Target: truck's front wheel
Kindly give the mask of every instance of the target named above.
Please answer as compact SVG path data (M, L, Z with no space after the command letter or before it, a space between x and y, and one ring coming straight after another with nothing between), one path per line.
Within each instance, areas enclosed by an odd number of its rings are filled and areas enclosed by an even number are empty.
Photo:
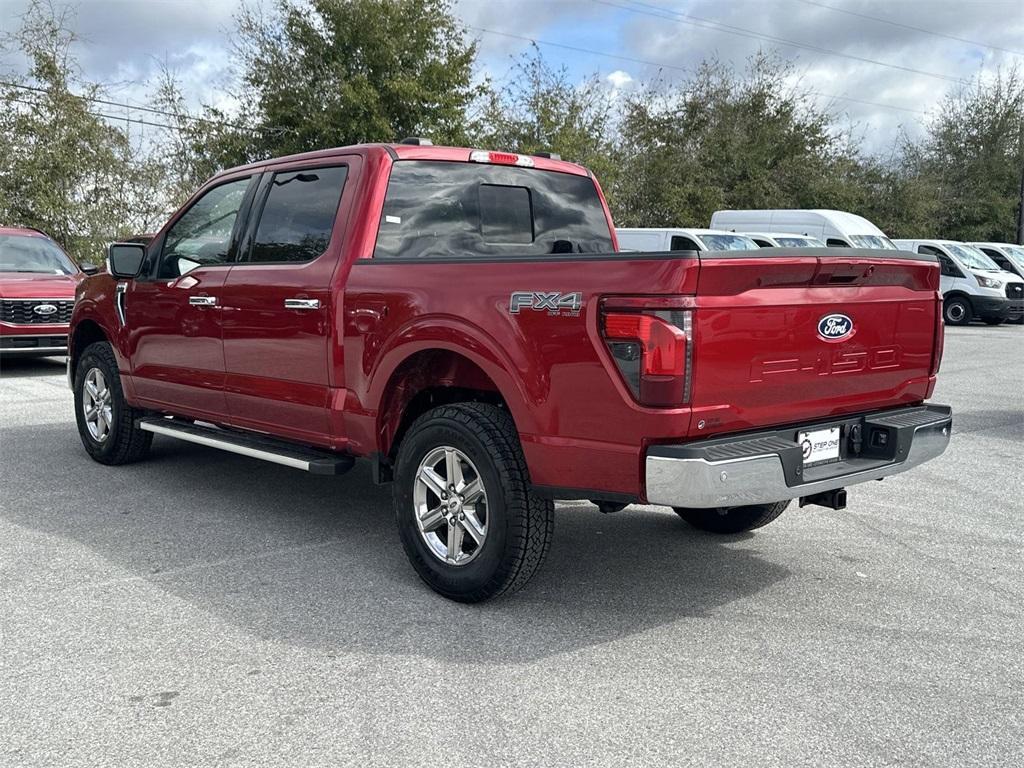
M83 446L93 459L103 464L116 465L139 461L148 453L153 435L138 428L135 421L145 414L128 404L122 391L118 366L111 346L106 342L96 342L87 347L79 358L74 377L75 410L78 429Z
M772 503L726 508L701 509L681 508L674 508L675 512L690 525L704 531L721 534L734 534L758 528L768 524L778 517L789 505L789 500Z
M538 569L549 548L553 532L553 502L537 497L531 490L526 466L513 421L503 409L483 403L463 403L436 408L417 419L402 441L396 461L394 499L398 530L406 553L421 579L441 595L462 602L478 602L524 586Z

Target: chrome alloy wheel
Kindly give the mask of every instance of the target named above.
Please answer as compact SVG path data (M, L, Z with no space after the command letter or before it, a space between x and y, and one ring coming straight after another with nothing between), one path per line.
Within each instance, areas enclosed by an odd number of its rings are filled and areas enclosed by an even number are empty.
M90 435L96 442L103 443L109 436L113 420L111 399L112 393L102 372L99 368L93 367L86 373L82 394L82 402L86 425Z
M486 538L488 524L487 499L482 479L475 466L464 453L450 446L443 446L430 451L420 464L416 474L413 497L417 525L421 536L432 553L445 564L460 566L471 562L480 552Z

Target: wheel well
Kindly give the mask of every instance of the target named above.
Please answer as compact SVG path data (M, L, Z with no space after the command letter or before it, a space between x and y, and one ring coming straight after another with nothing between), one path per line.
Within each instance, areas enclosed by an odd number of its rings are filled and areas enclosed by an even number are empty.
M486 372L468 358L449 350L426 350L413 354L397 368L389 380L378 416L378 437L382 458L387 465L392 464L402 439L410 426L418 417L437 406L461 402L484 402L507 408L507 403L496 385ZM385 470L382 479L389 479Z
M84 320L76 326L69 342L70 362L70 370L74 373L79 358L83 350L93 343L101 341L109 341L99 324L91 320Z
M943 295L943 299L944 303L949 300L955 298L961 299L965 300L969 307L973 307L973 305L970 297L968 294L958 291L954 291Z

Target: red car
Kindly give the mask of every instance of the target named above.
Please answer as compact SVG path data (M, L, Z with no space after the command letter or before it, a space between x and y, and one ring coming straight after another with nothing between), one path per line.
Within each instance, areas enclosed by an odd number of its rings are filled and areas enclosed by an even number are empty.
M43 233L33 229L0 227L0 354L28 356L62 355L66 353L68 329L73 307L76 287L87 272L96 272L95 268L80 269L70 257L52 240Z
M633 502L667 505L698 529L727 534L757 528L776 518L794 498L840 510L846 503L845 487L902 472L943 453L950 437L951 409L929 403L942 353L942 303L936 257L899 251L811 248L716 252L620 252L600 187L587 170L554 157L406 144L347 147L271 160L223 172L207 183L146 246L116 243L109 250L110 273L84 280L74 312L69 366L81 442L95 461L117 465L142 459L155 433L316 473L343 473L360 457L370 462L376 482L393 482L396 519L403 546L421 579L452 600L479 601L522 586L537 569L551 543L555 499L590 499L609 512Z

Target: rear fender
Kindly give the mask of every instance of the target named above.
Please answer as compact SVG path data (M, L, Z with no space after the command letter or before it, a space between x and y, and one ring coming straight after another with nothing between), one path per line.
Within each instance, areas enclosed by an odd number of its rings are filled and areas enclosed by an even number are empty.
M465 360L481 372L505 402L519 432L530 431L536 427L529 403L542 401L547 388L535 372L536 366L529 365L522 350L503 349L482 330L451 316L427 316L407 325L391 337L370 377L363 401L366 407L376 412L376 427L369 450L387 451L389 442L401 420L403 409L415 392L396 395L393 389L399 369L414 356L424 352L439 351ZM488 381L475 381L468 368L461 370L417 371L417 380L425 386L431 384L464 387L472 389L486 388Z

